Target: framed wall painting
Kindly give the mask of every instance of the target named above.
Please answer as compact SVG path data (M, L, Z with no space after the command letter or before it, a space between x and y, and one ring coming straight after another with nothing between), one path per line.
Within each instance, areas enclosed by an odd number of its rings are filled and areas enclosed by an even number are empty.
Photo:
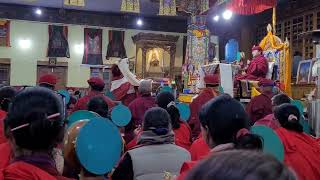
M302 60L304 61L300 61L299 64L297 73L296 84L309 84L311 81L311 74L313 63L313 61L311 60Z

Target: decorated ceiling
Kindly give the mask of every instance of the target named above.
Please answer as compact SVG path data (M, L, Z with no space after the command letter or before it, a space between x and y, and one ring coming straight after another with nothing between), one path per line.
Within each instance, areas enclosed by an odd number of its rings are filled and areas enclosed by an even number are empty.
M58 8L71 9L91 11L106 12L121 12L123 5L123 3L127 4L131 2L139 2L140 13L144 14L155 15L159 14L159 10L161 7L161 3L165 6L174 2L177 8L178 12L182 12L190 8L194 7L201 12L199 3L210 3L210 6L214 4L218 1L224 2L225 0L0 0L0 3L18 4L23 5L27 5L41 7L47 7Z
M288 0L254 0L250 1L236 0L0 0L0 3L4 3L26 5L34 6L39 7L47 7L68 9L83 10L87 11L110 12L131 12L144 14L149 15L182 15L195 14L206 13L209 8L211 9L215 6L223 4L227 4L227 6L235 8L242 8L253 2L258 2L263 4L267 3L266 6L269 6L273 4L278 1L278 3L284 2ZM259 7L263 10L265 7ZM248 7L252 9L252 6Z

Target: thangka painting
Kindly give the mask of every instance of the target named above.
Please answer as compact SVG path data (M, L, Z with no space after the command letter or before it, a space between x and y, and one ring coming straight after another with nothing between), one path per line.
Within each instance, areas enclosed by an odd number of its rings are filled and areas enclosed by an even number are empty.
M205 16L195 16L191 18L191 22L188 26L187 40L186 53L186 61L185 65L183 69L183 75L189 78L188 83L189 84L194 84L193 82L200 78L198 72L200 67L206 63L204 62L208 62L209 56L209 40L210 42L209 30L207 29Z
M122 0L121 9L121 11L125 12L129 12L138 13L140 12L140 5L139 0Z
M163 15L174 16L176 15L176 1L174 0L160 0L159 9L159 15Z
M208 61L209 40L209 31L205 23L205 17L203 16L194 16L196 17L192 17L192 21L190 25L189 23L188 30L187 44L186 61L187 63L194 64L202 65L207 59Z
M0 20L0 46L10 47L10 21L6 20Z
M126 52L126 50L124 44L125 32L123 31L116 31L110 30L109 33L109 41L106 58L108 59L111 57L117 57L122 59L127 57Z
M68 41L68 27L66 26L62 26L50 25L48 26L49 36L49 41L48 46L47 57L65 57L70 58L70 55Z
M85 28L84 31L84 55L83 59L82 64L95 65L101 65L103 64L102 55L102 29L97 29Z
M313 62L312 60L303 60L305 61L300 61L299 64L298 68L296 84L306 84L310 83L311 79L311 73Z

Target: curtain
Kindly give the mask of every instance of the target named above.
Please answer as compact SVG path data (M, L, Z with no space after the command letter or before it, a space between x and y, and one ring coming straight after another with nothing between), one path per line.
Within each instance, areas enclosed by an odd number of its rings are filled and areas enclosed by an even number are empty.
M50 25L48 26L49 38L47 54L47 57L65 57L70 58L70 55L68 41L68 27L66 26L60 26Z
M106 58L108 59L111 57L117 57L122 58L122 59L127 57L126 52L124 45L125 32L123 31L109 31L109 41Z
M101 65L103 64L102 55L102 29L97 29L85 28L84 31L84 54L82 64L97 65Z
M139 0L122 0L121 9L121 11L125 12L129 12L138 13L140 12L140 5Z

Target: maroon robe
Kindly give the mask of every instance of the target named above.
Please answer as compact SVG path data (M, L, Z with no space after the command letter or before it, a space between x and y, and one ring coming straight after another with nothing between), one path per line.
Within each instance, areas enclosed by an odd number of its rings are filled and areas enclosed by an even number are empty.
M129 82L127 82L123 84L118 88L112 91L113 96L114 96L116 101L120 101L126 106L127 106L136 98L136 94L134 93L132 93L128 94L129 89L130 91L131 85Z
M198 161L203 159L210 154L210 149L208 145L205 141L202 136L202 134L200 134L198 138L192 144L189 150L189 153L190 151L192 161Z
M259 95L252 98L250 102L246 107L246 111L248 114L250 118L252 123L254 123L258 120L261 119L267 115L271 114L272 112L272 103L271 98L273 97L273 93L271 92L263 92L263 93Z
M247 67L246 74L244 75L238 75L236 76L236 80L254 80L258 81L262 78L265 78L268 71L268 63L266 58L262 55L255 57L250 63L248 69Z
M188 123L192 131L192 136L193 138L197 138L201 131L199 118L198 115L199 112L202 106L206 103L213 98L218 95L213 89L209 88L206 88L201 91L201 92L191 103L190 105L191 115L189 119Z
M132 116L132 120L134 123L135 127L136 127L142 124L143 118L146 111L151 108L156 106L155 99L154 97L151 97L151 95L142 95L131 102L128 107L130 109Z
M180 128L176 129L173 130L175 135L175 144L178 146L185 148L186 150L190 150L189 149L191 145L191 130L188 124L186 123L181 122L180 124Z
M4 120L7 114L7 112L0 110L0 144L7 142L7 139L5 135L4 128Z
M131 122L125 127L125 138L126 142L129 142L135 137L134 130L138 127L142 125L142 123L144 116L145 112L149 109L156 106L155 100L156 99L150 96L152 95L144 95L135 99L129 104L128 108L130 109L132 116Z
M276 129L281 127L280 123L278 121L274 116L274 114L270 114L261 119L257 121L256 121L254 125L261 125L266 126L273 129L273 130L277 130Z
M87 95L79 99L78 101L75 105L74 110L73 108L73 112L80 110L87 110L87 105L91 98L96 97L94 96L99 96L103 97L108 105L108 109L112 109L115 105L115 104L111 99L106 96L101 93L103 92L91 91Z
M299 133L282 128L277 128L276 132L283 144L285 153L284 159L284 163L290 168L291 168L295 171L297 175L299 180L320 180L320 146L316 140L310 136L304 133Z
M123 75L119 75L121 76L114 76L111 83L111 92L113 96L114 96L116 101L120 101L126 106L127 106L137 97L133 86L125 79L122 78L124 78ZM113 85L115 84L116 88L113 89Z
M54 166L50 167L42 168L36 166L22 161L18 161L11 164L3 169L0 170L0 180L51 180L71 180L71 179L63 177L64 176L59 175L57 171Z

